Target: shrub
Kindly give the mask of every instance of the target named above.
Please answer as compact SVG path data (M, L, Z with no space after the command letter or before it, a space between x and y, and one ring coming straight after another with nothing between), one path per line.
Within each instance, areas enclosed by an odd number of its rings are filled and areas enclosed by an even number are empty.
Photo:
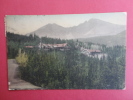
M23 53L21 49L19 49L18 56L16 58L17 63L21 64L20 65L20 66L24 66L25 67L26 66L28 61L28 57L26 53L24 51Z

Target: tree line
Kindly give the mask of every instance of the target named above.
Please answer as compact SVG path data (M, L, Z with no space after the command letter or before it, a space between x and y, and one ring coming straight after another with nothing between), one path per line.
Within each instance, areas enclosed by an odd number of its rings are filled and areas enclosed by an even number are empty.
M9 48L16 48L19 52L15 55L14 56L18 62L20 66L19 68L21 73L21 78L32 83L33 84L41 87L45 89L123 89L125 86L125 47L123 46L118 46L108 47L104 45L102 47L103 51L109 56L105 57L104 56L100 59L95 57L96 58L86 56L80 53L80 52L79 48L76 48L75 43L76 45L78 41L68 40L55 39L55 42L53 38L44 37L42 38L43 42L48 43L62 43L67 42L71 47L71 49L66 51L46 51L35 49L30 49L26 50L18 43L22 44L21 43L13 39L16 39L12 37L12 40L9 35L9 38L8 43ZM23 44L24 43L26 42L23 41L27 41L30 43L38 43L34 41L40 42L40 40L38 36L35 40L28 40L33 36L28 36L24 37L20 35L19 38L26 38L24 40L22 39ZM13 49L11 52L10 49L7 51L11 53L9 54L13 54ZM12 43L17 44L19 45L11 45L10 42L14 42ZM82 44L80 41L80 46L84 46ZM88 46L90 47L90 45L88 42ZM9 59L10 57L12 55L9 55ZM22 61L20 60L25 59Z

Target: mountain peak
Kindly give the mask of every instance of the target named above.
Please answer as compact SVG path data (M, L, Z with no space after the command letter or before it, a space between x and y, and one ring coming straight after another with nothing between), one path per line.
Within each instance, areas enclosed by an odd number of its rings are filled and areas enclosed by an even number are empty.
M118 25L108 22L98 19L93 18L80 24L76 26L70 27L65 27L58 25L55 23L50 23L44 26L33 32L29 33L30 34L36 33L36 35L38 35L40 37L46 36L54 38L70 39L79 38L84 38L91 37L100 36L115 35L125 30L125 26Z
M102 21L102 20L94 18L89 19L95 21L97 20Z
M63 27L55 23L50 23L44 26L45 27Z
M49 23L44 26L47 26L56 25L58 24L53 23Z

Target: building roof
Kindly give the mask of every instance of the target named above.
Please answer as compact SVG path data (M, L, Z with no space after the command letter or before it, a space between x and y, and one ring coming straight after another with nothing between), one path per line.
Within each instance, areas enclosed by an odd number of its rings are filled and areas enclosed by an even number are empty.
M34 48L34 46L25 46L25 48Z
M88 51L92 53L93 52L101 53L100 52L102 51L98 50L94 50L88 49Z
M66 47L67 45L67 43L62 43L64 44L53 44L54 47Z
M67 46L67 43L62 43L64 44L42 44L43 46L48 47L56 47L54 48L59 47L63 47Z

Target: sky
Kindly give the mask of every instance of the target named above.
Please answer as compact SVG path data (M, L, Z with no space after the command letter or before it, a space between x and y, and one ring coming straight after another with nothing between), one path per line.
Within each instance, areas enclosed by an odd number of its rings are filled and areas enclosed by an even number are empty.
M127 13L125 12L116 12L114 13L100 13L84 14L68 14L64 15L66 14L60 15L8 15L5 17L5 21L6 31L15 32L13 33L22 34L26 34L34 31L47 24L51 23L51 24L55 23L61 26L65 27L69 27L76 26L86 21L88 21L93 18L99 19L105 21L116 24L122 25L126 25L127 18L126 20Z

